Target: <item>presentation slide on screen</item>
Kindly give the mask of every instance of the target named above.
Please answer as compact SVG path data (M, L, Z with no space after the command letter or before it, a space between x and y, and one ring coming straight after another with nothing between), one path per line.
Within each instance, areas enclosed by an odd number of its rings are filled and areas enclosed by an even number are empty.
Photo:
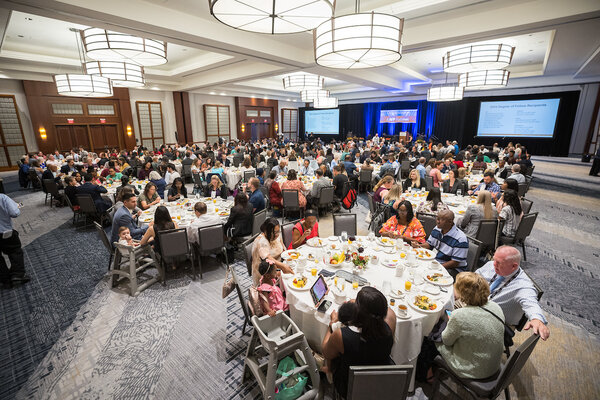
M492 136L521 137L551 138L554 134L554 130L560 99L543 99L541 100L501 101L491 102L481 102L480 109L477 136Z
M416 123L417 115L417 110L416 109L412 110L380 110L380 123Z
M313 110L305 112L305 132L320 135L335 135L339 134L339 109L328 109L324 110Z

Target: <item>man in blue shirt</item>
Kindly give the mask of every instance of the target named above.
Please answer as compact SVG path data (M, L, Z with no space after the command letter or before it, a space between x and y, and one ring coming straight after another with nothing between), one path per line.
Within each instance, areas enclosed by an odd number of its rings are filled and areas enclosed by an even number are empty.
M345 169L348 174L349 178L350 177L354 175L357 168L355 164L354 163L350 161L350 156L348 155L347 154L345 158L344 165Z
M11 266L10 271L4 258L0 253L0 283L10 287L16 284L22 284L26 283L31 279L25 274L24 259L18 232L12 228L12 219L20 215L19 205L5 194L0 194L0 251L8 256Z
M426 171L425 164L426 160L423 156L419 159L419 163L416 168L420 175L420 179L425 179L426 175Z
M387 174L393 174L395 170L395 169L392 163L393 158L392 154L387 157L387 162L380 168L379 177L379 179L381 179Z
M436 220L436 227L431 233L426 243L420 244L416 241L412 242L413 247L421 247L429 249L435 248L437 250L436 259L454 278L459 272L466 271L467 266L468 242L467 236L454 223L454 213L449 210L443 210L438 213Z
M249 203L252 204L254 213L261 211L265 208L265 199L263 193L259 190L260 182L256 177L252 177L249 182L249 187L251 191L251 195L249 197Z
M483 182L478 185L474 190L467 192L471 195L475 195L481 190L486 190L490 192L494 201L499 197L501 190L500 186L495 182L495 176L493 172L489 171L484 173Z

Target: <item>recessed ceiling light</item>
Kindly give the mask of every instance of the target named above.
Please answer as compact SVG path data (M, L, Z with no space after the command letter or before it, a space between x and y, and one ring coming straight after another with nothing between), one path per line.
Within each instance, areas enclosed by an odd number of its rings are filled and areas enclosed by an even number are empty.
M150 89L154 90L160 90L160 88L156 86L155 86Z
M225 96L227 94L225 92L221 92L220 94L221 96Z
M217 94L213 91L212 91L208 94L213 95Z
M294 99L293 98L292 102L296 102L298 100Z
M288 101L288 102L292 100L288 98L288 99L285 100Z
M262 98L266 100L269 98L266 96L265 96Z
M252 95L251 98L255 98L255 95Z

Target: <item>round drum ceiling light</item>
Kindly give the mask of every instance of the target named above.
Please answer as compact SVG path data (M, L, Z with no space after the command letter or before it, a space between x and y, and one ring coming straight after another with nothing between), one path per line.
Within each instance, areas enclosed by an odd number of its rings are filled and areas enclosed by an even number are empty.
M289 90L294 90L301 91L307 89L321 89L324 83L324 79L320 76L308 74L291 74L293 75L288 75L283 78L283 83L284 89Z
M449 73L462 73L479 70L492 70L505 68L511 63L515 47L505 44L483 44L479 45L474 45L456 49L446 52L442 60L444 72Z
M378 67L391 64L401 59L402 44L401 42L404 20L392 15L370 12L372 13L360 13L334 17L320 25L316 28L313 35L316 63L325 67L343 69L354 69Z
M113 61L89 61L84 64L86 73L92 75L97 75L112 79L113 86L120 87L141 87L145 86L144 73L143 67L135 64Z
M328 90L316 89L305 89L307 90L303 90L300 92L301 100L304 102L311 102L315 99L318 98L322 98L329 97L330 93L330 91Z
M113 91L111 81L110 79L102 76L82 74L61 74L53 76L59 94L64 96L85 97L108 97L113 96Z
M472 89L481 89L479 90L497 88L506 86L509 78L509 72L505 70L485 70L483 71L476 71L460 74L458 78L458 86L462 87L467 90Z
M89 28L81 31L81 37L86 55L93 60L106 61L119 61L128 62L143 66L154 66L163 64L167 62L167 46L166 42L106 30L98 28Z
M219 21L234 28L246 31L271 34L281 34L296 33L311 30L334 15L335 0L270 0L252 1L230 0L209 0L210 13Z
M336 108L338 105L338 99L334 97L322 97L318 98L313 99L313 108Z
M457 101L462 100L464 92L464 88L453 85L445 85L441 86L437 86L429 88L427 92L427 101L433 102L452 101Z

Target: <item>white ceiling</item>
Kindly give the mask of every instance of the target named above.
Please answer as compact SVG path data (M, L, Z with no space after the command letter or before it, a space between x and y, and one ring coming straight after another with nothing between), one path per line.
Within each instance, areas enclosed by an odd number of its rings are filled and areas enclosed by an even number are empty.
M594 0L443 0L361 0L361 11L377 10L405 18L403 58L394 65L366 70L335 70L319 67L314 62L312 34L270 35L255 34L233 29L216 21L210 14L207 1L195 0L68 0L5 0L0 5L0 33L4 32L0 53L0 78L44 80L50 81L55 73L77 71L79 67L76 37L68 28L82 29L92 26L165 40L168 44L168 64L146 68L147 87L168 90L184 90L200 93L223 93L227 95L299 100L298 93L283 90L282 78L285 74L304 71L326 77L325 86L343 102L377 101L404 96L423 96L430 85L447 79L442 70L442 56L447 50L475 43L508 43L516 47L510 70L509 88L564 84L569 85L600 80L600 1ZM336 0L336 16L354 12L355 0ZM448 81L456 81L456 75L448 75Z

